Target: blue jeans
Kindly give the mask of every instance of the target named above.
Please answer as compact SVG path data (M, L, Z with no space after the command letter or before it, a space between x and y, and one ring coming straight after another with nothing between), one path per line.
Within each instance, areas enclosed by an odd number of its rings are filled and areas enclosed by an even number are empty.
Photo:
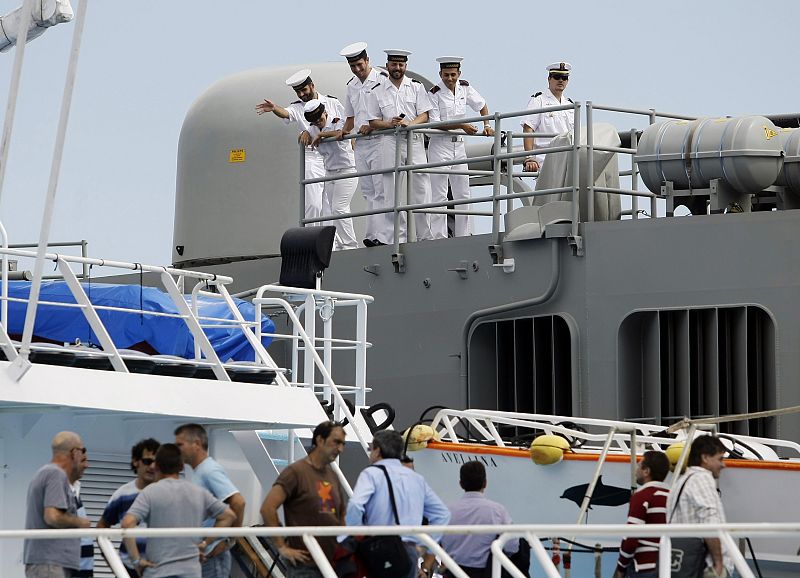
M219 555L208 559L202 565L202 578L230 578L232 559L230 551L228 550Z

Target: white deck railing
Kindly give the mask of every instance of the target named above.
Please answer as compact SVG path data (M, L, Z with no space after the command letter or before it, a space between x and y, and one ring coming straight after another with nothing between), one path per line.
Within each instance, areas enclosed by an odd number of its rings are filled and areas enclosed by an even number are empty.
M318 544L317 537L348 535L392 535L413 536L435 554L442 565L457 578L468 578L464 572L430 535L449 534L465 535L488 534L497 536L491 547L493 555L492 578L500 578L501 567L505 569L515 578L523 578L502 550L503 544L512 539L524 538L531 544L532 563L541 567L548 578L560 578L559 571L550 558L542 542L556 536L597 537L661 537L659 578L668 578L670 573L671 537L715 537L721 540L723 548L732 561L741 578L755 578L745 558L736 545L735 537L774 537L800 534L800 523L792 524L758 523L738 524L609 525L506 525L418 526L395 526L240 528L107 529L43 530L0 530L0 539L41 539L95 537L116 578L128 578L127 572L110 540L128 537L196 537L200 534L211 537L241 536L245 537L300 536L325 578L338 578ZM796 562L800 569L800 556Z

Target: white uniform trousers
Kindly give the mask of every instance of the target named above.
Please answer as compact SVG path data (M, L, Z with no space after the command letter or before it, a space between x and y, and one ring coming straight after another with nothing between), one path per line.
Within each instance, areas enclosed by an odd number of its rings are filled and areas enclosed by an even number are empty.
M407 158L406 134L402 133L397 137L400 141L400 165L427 163L427 157L424 146L423 134L414 133L412 140L411 159ZM428 203L431 197L429 175L416 173L413 177L412 188L410 192L409 204ZM416 240L432 240L429 217L428 213L414 213ZM383 146L383 168L393 167L395 163L395 136L382 136ZM387 244L394 243L394 213L386 213L383 226L378 235L378 240ZM383 184L385 203L385 208L393 208L395 200L395 181L393 172L384 175ZM400 185L400 205L404 204L407 174L402 171L399 175ZM400 218L399 232L400 242L406 242L406 220L405 213L401 213Z
M469 184L469 176L463 175L430 174L432 202L443 202L447 200L448 188L448 180L451 189L453 200L469 199L470 195ZM463 137L453 136L432 136L429 141L428 154L430 163L454 160L466 160L466 155ZM430 214L430 221L433 238L444 238L448 237L447 226L447 214ZM455 215L455 236L466 236L471 234L471 221L468 215ZM436 170L467 170L467 164L456 164L456 165L442 167ZM455 208L461 210L467 210L470 205L456 205Z
M357 139L354 152L355 156L356 170L360 172L375 170L380 170L383 166L381 136L368 136ZM383 175L377 174L359 178L362 193L368 210L373 210L385 207L385 200L383 190ZM365 238L371 240L378 239L378 234L385 222L386 216L382 214L366 216L366 223Z
M305 199L305 218L318 218L322 216L323 202L323 192L327 183L306 184L304 193ZM325 177L326 173L321 155L309 155L307 154L305 158L305 178L308 179ZM322 226L322 222L311 223L305 226Z
M350 212L350 203L358 184L358 179L354 177L327 182L325 186L323 216L342 215ZM358 247L353 227L352 219L348 218L325 222L336 226L336 233L334 245L334 250L354 249ZM350 168L327 170L328 176L337 176L354 171Z

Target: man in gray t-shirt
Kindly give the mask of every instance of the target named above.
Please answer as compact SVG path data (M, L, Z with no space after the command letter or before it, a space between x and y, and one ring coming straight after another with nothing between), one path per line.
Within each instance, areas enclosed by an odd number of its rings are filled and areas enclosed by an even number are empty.
M57 434L51 441L52 461L38 470L28 488L26 508L26 529L48 529L87 528L91 525L89 519L77 516L77 502L70 485L79 479L87 465L86 450L79 435L73 432L64 431ZM26 577L61 578L80 568L80 538L64 539L25 540L23 557Z
M151 528L201 527L205 518L215 518L215 527L230 527L236 519L234 512L206 490L179 478L179 474L183 467L180 451L175 444L162 444L156 454L155 461L158 480L141 491L127 512L121 524L122 528L134 528L143 520ZM132 563L145 578L161 578L175 576L183 578L201 578L199 538L189 537L170 538L149 538L147 545L147 559L141 558L134 538L125 538L125 545Z

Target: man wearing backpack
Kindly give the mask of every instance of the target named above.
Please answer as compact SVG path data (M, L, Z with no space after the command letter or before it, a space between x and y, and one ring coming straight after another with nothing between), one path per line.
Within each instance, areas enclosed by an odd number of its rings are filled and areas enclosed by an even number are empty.
M383 430L374 434L370 450L370 466L364 469L359 476L347 507L346 522L347 526L366 525L399 525L420 526L424 517L433 526L448 524L450 517L448 508L430 487L421 475L403 465L400 460L403 453L403 438L397 431ZM366 567L370 578L416 578L420 572L418 562L419 556L417 547L420 542L415 536L383 537L367 538L361 542L358 553ZM400 559L403 549L408 559ZM440 536L431 536L438 541Z

